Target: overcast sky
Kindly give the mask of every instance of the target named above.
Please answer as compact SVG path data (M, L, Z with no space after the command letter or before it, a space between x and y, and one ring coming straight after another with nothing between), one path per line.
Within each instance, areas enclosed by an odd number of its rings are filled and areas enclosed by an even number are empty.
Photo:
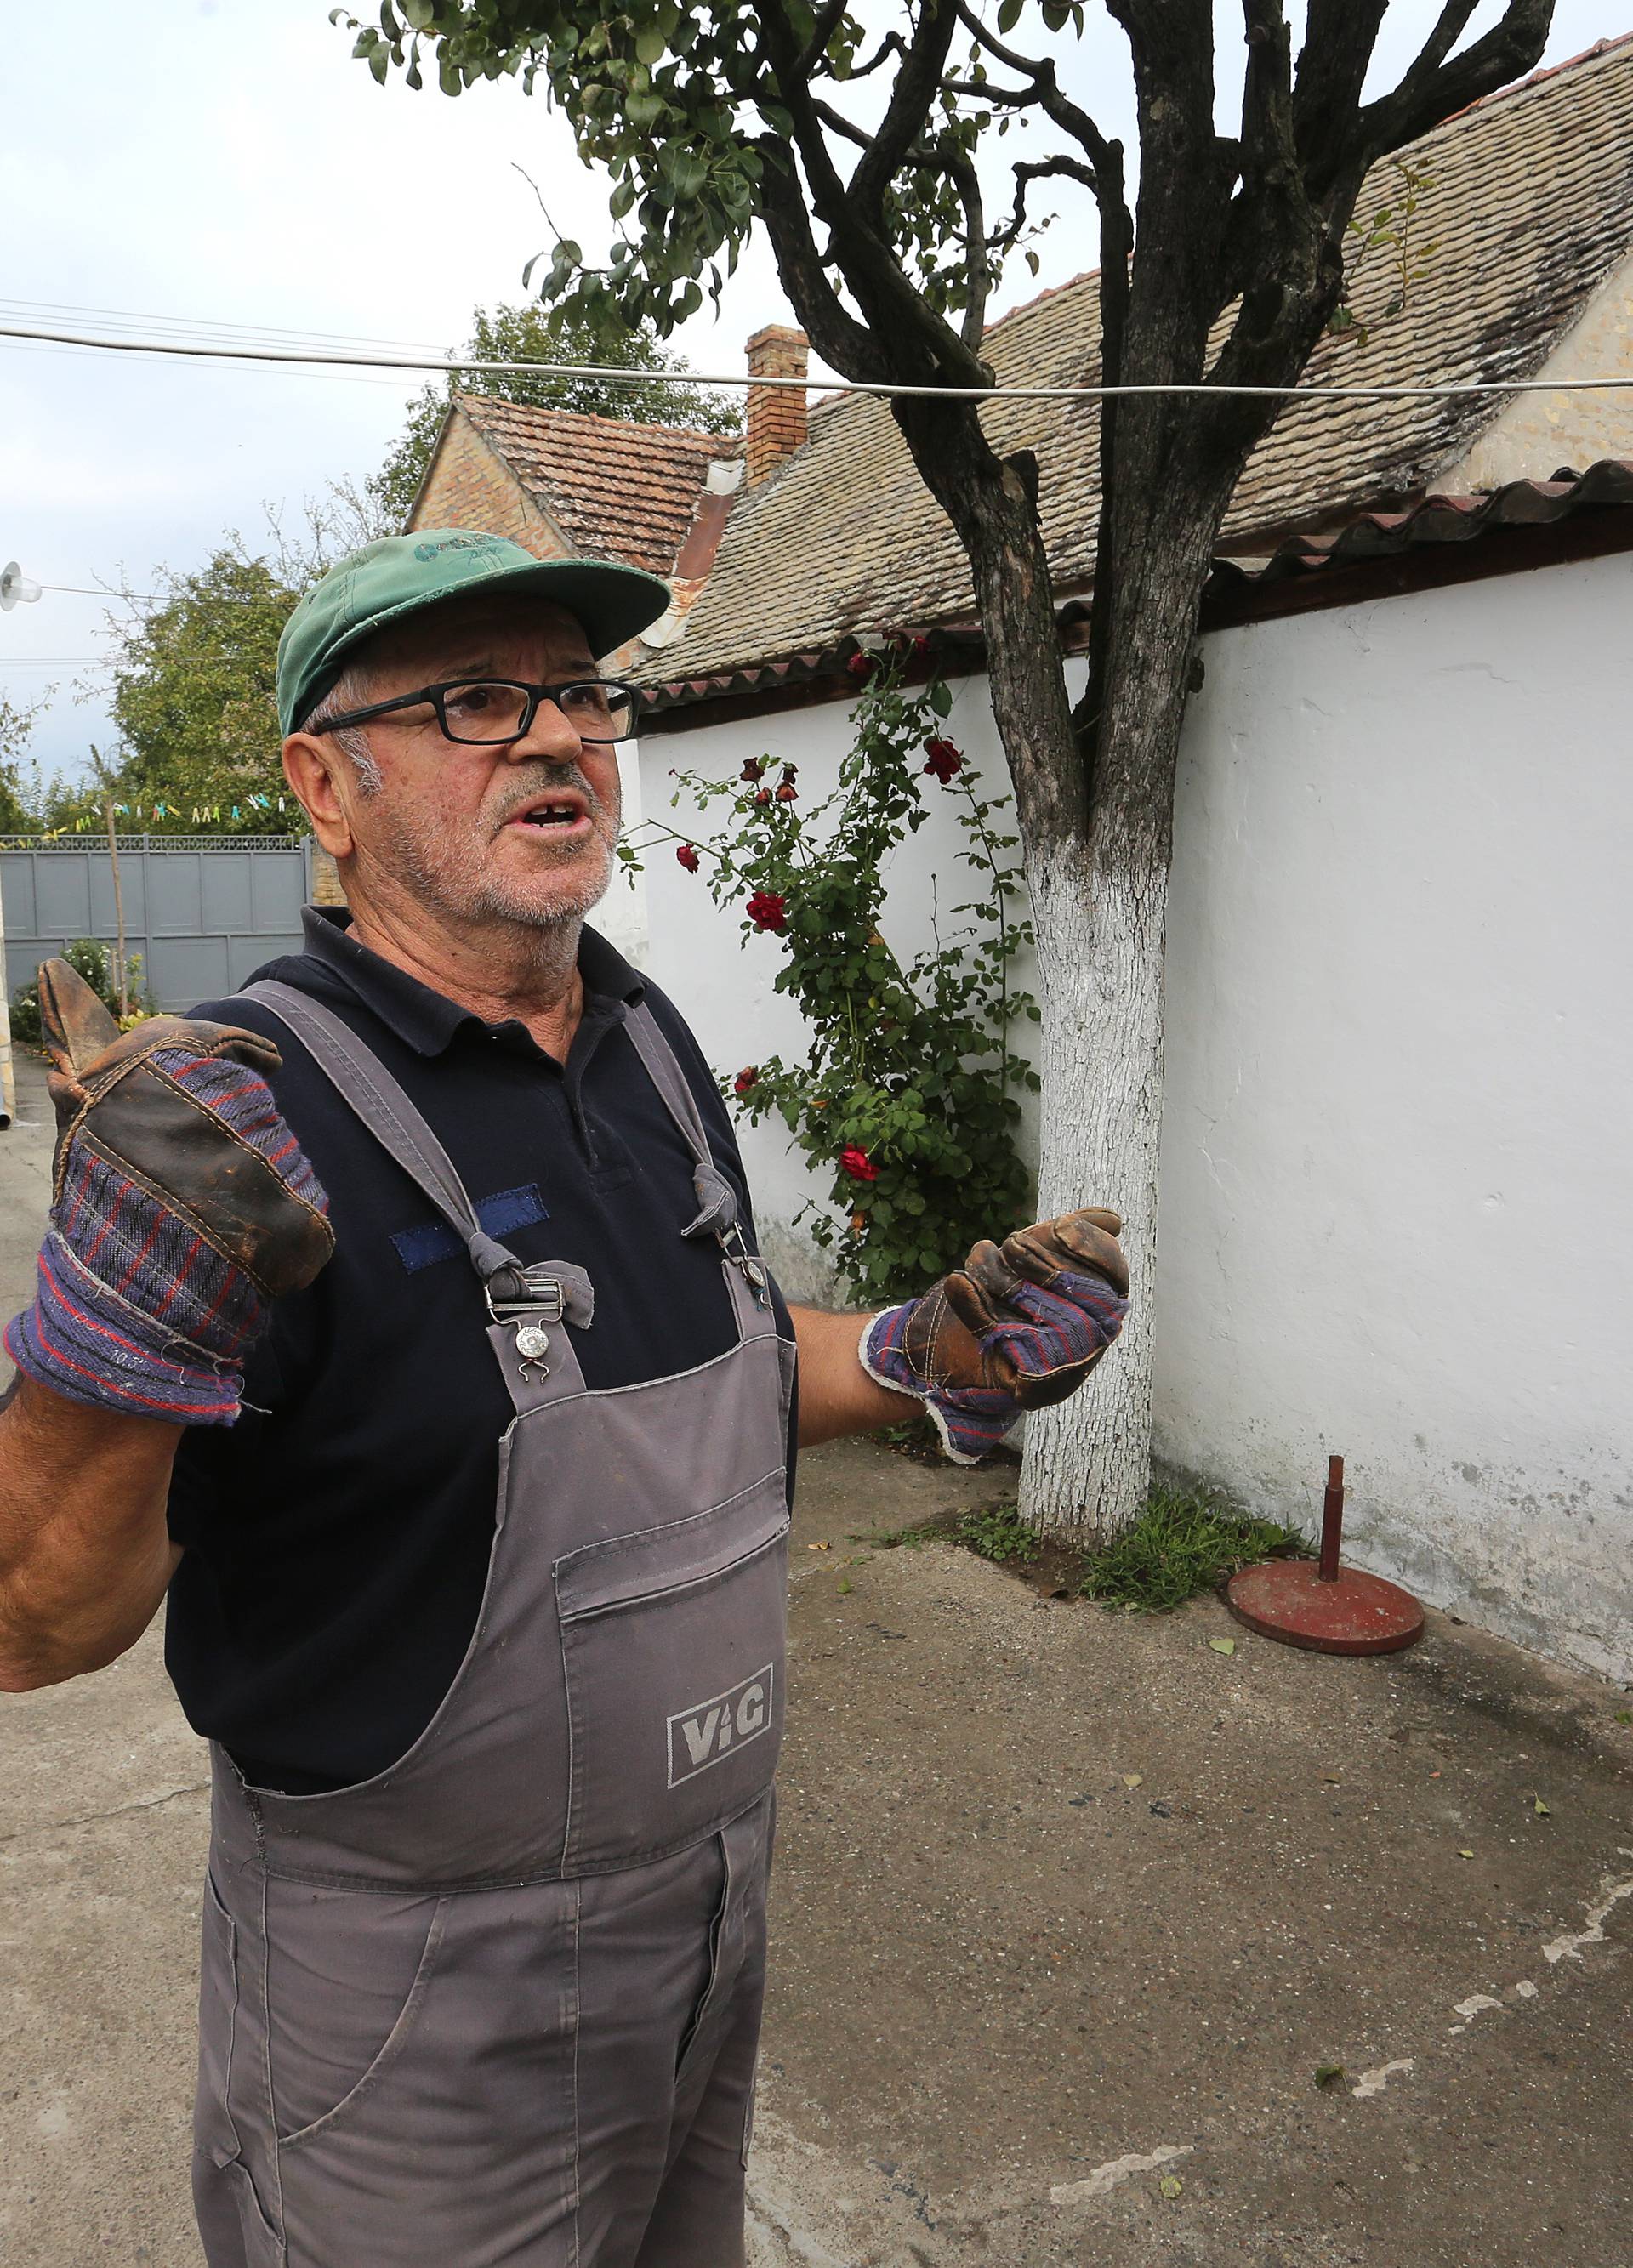
M81 0L74 9L8 9L0 101L0 147L5 151L0 320L106 330L130 317L260 325L449 350L467 336L472 306L520 298L521 267L551 236L518 163L536 179L557 225L592 250L605 236L604 187L578 166L564 124L512 84L476 88L455 100L374 83L316 0ZM185 364L0 341L0 554L46 585L150 588L156 565L192 566L229 526L259 536L269 502L293 511L338 477L365 478L381 461L418 381ZM87 743L112 737L94 683L104 607L100 599L54 592L0 618L0 696L27 702L55 687L34 743L48 768L77 771ZM766 256L744 260L718 318L698 317L678 342L697 369L736 370L753 329L789 317ZM1071 77L1108 129L1133 140L1119 35L1100 21L1072 62ZM1609 0L1557 0L1550 62L1628 28ZM1038 283L1018 266L1004 305L1095 264L1093 235L1061 227L1044 239ZM1438 0L1394 0L1383 64L1397 66L1438 11ZM1239 7L1222 5L1223 39L1239 40ZM1496 0L1483 0L1474 29L1497 15Z

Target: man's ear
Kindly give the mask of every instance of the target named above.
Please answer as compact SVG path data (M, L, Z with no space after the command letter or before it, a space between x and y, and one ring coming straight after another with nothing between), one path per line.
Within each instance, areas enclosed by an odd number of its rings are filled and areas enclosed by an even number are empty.
M284 741L282 759L285 779L307 814L319 844L337 860L350 857L353 843L346 791L337 778L330 751L313 734L295 733Z

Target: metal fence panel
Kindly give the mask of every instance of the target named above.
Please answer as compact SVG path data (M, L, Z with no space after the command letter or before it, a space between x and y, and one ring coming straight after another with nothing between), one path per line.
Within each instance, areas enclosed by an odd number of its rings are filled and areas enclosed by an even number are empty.
M159 1007L177 1012L236 990L256 968L281 953L300 950L300 909L311 894L309 843L299 837L212 838L122 837L117 850L129 953L141 955L140 989ZM33 978L39 962L82 936L113 943L116 931L108 850L84 842L43 842L14 836L0 843L0 892L5 907L4 978L8 997Z

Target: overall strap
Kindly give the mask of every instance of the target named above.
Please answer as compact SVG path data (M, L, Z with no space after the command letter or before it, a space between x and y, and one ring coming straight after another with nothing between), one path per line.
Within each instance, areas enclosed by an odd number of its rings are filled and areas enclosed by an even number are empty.
M549 1343L543 1324L565 1319L584 1328L593 1321L595 1291L585 1270L561 1261L527 1265L484 1229L472 1201L441 1143L400 1085L362 1040L331 1009L293 988L270 978L246 986L240 996L262 1005L293 1032L336 1091L458 1234L483 1288L492 1324L488 1333L519 1410L553 1398L579 1379L576 1359L565 1348L546 1366L539 1359ZM553 1375L557 1383L546 1393L542 1381Z
M625 1030L654 1085L685 1139L694 1159L694 1188L701 1210L682 1233L689 1238L712 1233L719 1242L727 1264L728 1283L741 1331L758 1327L754 1311L769 1309L768 1274L760 1260L748 1251L742 1231L735 1190L714 1161L698 1101L673 1049L645 1001L630 1005L625 1020Z

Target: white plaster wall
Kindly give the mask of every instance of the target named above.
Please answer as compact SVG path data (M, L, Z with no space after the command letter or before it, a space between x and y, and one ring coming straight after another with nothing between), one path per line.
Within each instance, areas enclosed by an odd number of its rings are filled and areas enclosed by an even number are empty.
M1222 633L1207 642L1207 681L1189 718L1178 792L1168 961L1169 1049L1159 1231L1157 1443L1167 1457L1233 1485L1258 1506L1313 1519L1328 1451L1348 1456L1354 1556L1484 1626L1618 1677L1633 1679L1633 1328L1629 973L1633 965L1633 800L1625 669L1633 565L1624 556Z
M1472 1620L1600 1672L1633 1680L1633 1056L1627 998L1633 959L1633 786L1625 677L1633 563L1622 556L1216 634L1205 642L1207 681L1188 717L1179 783L1168 954L1168 1066L1161 1197L1156 1436L1158 1453L1281 1516L1314 1522L1329 1450L1349 1459L1350 1556ZM652 972L678 999L720 1071L802 1046L798 1017L771 988L780 958L772 939L744 939L662 847L648 867ZM839 704L651 740L642 752L646 810L668 815L670 764L729 777L751 754L798 762L806 792L831 780L850 725ZM788 1221L811 1184L777 1125L743 1134L766 1248L796 1296L828 1289ZM900 854L887 907L892 938L909 948L927 932L930 873L947 889L954 832L938 819ZM982 681L964 681L950 733L994 777L1001 763Z
M1524 478L1546 480L1565 466L1579 471L1605 458L1633 459L1633 386L1625 390L1587 392L1542 391L1515 394L1463 456L1449 461L1432 476L1428 486L1444 493L1462 494ZM1590 378L1633 379L1633 261L1632 254L1615 269L1536 375L1555 381Z
M637 968L646 968L650 947L645 877L639 871L617 866L610 890L591 917L592 924ZM640 825L642 786L639 742L620 745L618 755L624 828L631 833Z
M786 997L772 990L784 956L773 935L743 936L740 913L716 910L702 882L677 865L672 845L660 843L647 854L646 880L650 974L677 1000L715 1070L728 1075L772 1053L797 1060L809 1046L804 1021ZM764 755L800 766L799 790L807 804L818 803L837 784L839 766L853 739L852 703L838 703L684 733L649 736L641 746L641 794L647 816L704 838L722 825L722 807L701 813L687 797L671 809L677 785L670 770L732 779L748 758ZM794 1297L829 1300L835 1285L824 1256L792 1222L806 1197L826 1190L790 1142L780 1117L738 1127L765 1248L785 1289ZM944 910L975 894L972 871L956 863L965 839L953 821L954 796L925 778L930 821L898 853L888 882L883 929L904 960L931 944L936 907ZM942 729L980 771L988 788L1008 779L982 677L954 681L954 708ZM1017 1053L1031 1061L1037 1027L1021 1021L1010 1035ZM1023 1138L1030 1155L1036 1151L1034 1098L1024 1094ZM1036 972L1028 957L1016 983L1036 991Z

